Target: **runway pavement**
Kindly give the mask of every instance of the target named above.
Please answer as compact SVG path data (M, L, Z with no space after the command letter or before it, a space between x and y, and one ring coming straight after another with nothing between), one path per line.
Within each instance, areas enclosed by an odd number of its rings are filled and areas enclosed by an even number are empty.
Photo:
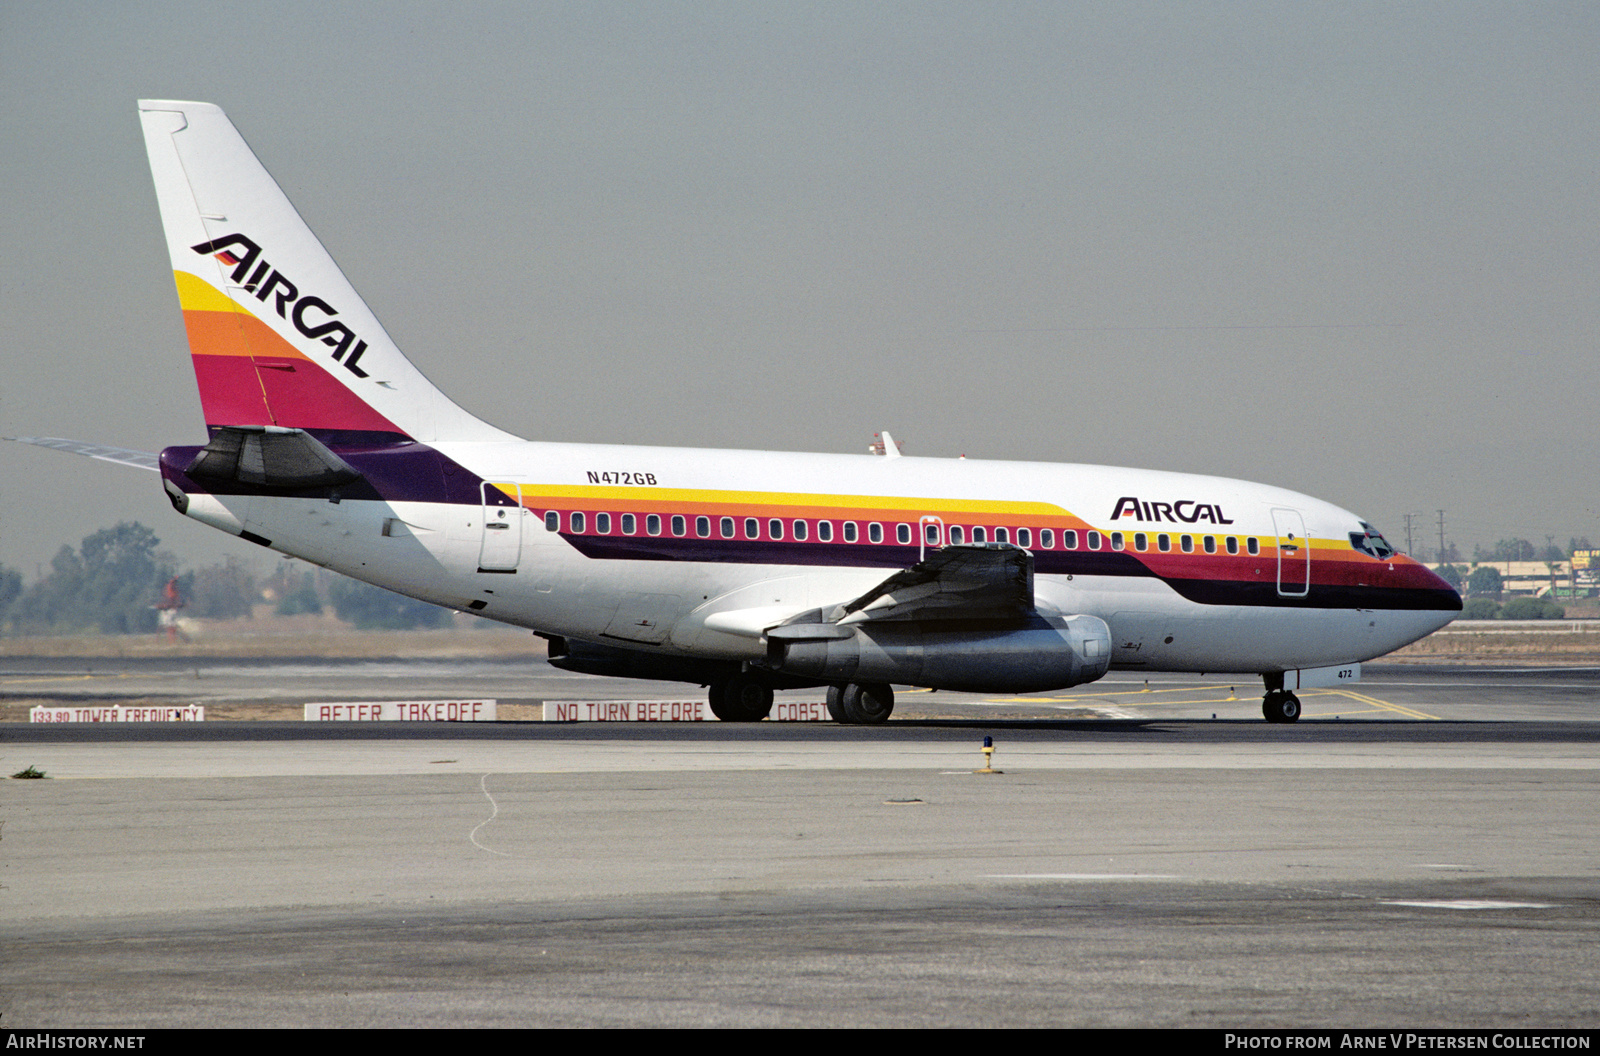
M1354 696L1308 695L1302 723L1269 727L1220 680L1112 681L1026 702L905 694L899 713L927 716L868 730L820 724L548 724L331 726L281 722L209 722L200 726L0 727L0 764L7 774L32 763L52 777L0 784L0 1024L8 1027L242 1025L702 1025L1595 1027L1600 936L1600 679L1594 671L1371 669ZM504 670L290 678L269 666L235 665L229 699L415 697L436 684L474 695L496 682L521 701L568 695L581 683ZM181 673L134 670L142 697L158 697ZM658 695L649 683L592 684L589 696ZM18 679L68 675L7 664L0 689L14 697ZM997 775L974 775L983 734L995 737Z

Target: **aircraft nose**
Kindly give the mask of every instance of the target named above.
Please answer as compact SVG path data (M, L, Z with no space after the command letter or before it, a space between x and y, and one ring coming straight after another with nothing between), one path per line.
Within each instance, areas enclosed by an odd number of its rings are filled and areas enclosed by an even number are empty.
M1460 612L1463 606L1463 602L1459 592L1433 570L1423 568L1429 581L1428 588L1437 593L1443 603L1442 607L1451 612Z

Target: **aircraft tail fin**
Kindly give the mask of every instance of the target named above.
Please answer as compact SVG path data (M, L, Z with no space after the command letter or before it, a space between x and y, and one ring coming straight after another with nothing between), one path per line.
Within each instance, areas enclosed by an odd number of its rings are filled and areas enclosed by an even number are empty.
M402 354L220 108L199 102L140 100L140 115L206 421L211 430L226 426L268 426L421 440L504 440L512 437L465 412L432 385Z

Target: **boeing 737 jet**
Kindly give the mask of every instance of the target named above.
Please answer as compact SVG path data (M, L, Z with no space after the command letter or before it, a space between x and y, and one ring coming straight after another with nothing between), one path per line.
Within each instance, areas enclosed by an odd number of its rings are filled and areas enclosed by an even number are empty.
M1358 679L1359 665L1443 627L1462 607L1457 592L1355 514L1291 490L1223 478L1101 466L904 457L886 435L881 456L584 445L517 438L465 412L434 387L400 352L218 106L195 102L141 101L139 110L208 433L205 444L168 447L158 457L163 487L178 512L256 544L419 599L533 630L548 640L551 664L574 671L701 684L719 719L752 722L769 714L775 688L826 687L829 710L840 723L883 723L892 713L895 685L990 693L1036 693L1081 685L1115 670L1260 674L1268 721L1296 721L1302 708L1294 690ZM139 453L84 446L84 453L140 465Z

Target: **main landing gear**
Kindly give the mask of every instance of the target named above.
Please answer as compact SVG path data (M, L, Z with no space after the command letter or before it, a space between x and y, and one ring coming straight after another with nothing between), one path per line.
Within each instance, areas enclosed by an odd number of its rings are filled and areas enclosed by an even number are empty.
M726 722L757 722L767 717L773 705L774 691L770 686L744 673L737 673L712 682L709 691L709 705L714 715L720 720Z
M774 693L772 685L741 671L710 682L709 703L714 715L723 722L757 722L767 718L773 705ZM893 710L894 696L892 688L886 684L851 684L830 686L827 691L827 706L834 721L844 724L871 725L886 722Z
M894 697L892 688L886 684L850 684L829 686L827 693L827 706L834 721L843 724L880 724L886 722L893 711Z
M1301 704L1295 694L1283 688L1283 673L1270 673L1263 675L1266 690L1263 700L1263 715L1268 723L1293 723L1301 717Z

